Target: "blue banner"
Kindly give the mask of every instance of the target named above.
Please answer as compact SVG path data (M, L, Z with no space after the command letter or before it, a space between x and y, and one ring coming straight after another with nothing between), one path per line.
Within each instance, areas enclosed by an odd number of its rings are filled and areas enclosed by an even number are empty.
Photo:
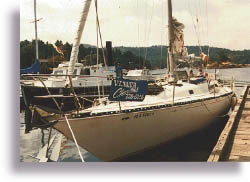
M118 79L112 80L112 81L109 98L110 101L143 101L147 92L147 81L142 80L136 81L138 80L132 80L122 79L116 78Z

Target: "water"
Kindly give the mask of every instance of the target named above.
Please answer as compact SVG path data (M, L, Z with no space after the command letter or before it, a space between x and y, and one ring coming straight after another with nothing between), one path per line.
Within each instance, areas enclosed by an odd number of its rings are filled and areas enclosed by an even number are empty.
M250 68L235 68L231 69L217 69L216 72L217 73L219 77L223 77L229 79L235 78L233 79L238 80L246 81L250 82ZM166 69L159 69L157 70L152 70L151 73L154 74L164 74L166 73ZM213 73L214 73L214 69L208 69L208 72ZM195 75L197 72L197 70L195 69L193 69ZM186 69L187 71L189 70L187 69Z
M21 123L20 128L20 161L23 162L38 162L38 159L34 158L35 157L36 157L43 145L41 129L32 130L29 134L24 134L25 127L23 123L24 121L24 112L20 112L20 119ZM78 151L75 145L72 141L68 140L64 137L63 136L62 144L62 148L63 148L60 153L60 156L58 160L60 162L81 162L81 160L79 156ZM82 154L85 161L90 162L100 162L100 160L98 159L90 153L85 150L81 148L80 149ZM48 130L44 130L44 135L45 135L44 139L45 145L48 138L49 132ZM55 130L52 130L52 132L51 136L55 135L59 133ZM53 143L52 146L53 148Z
M222 118L218 118L215 122L207 128L200 131L181 138L167 144L165 144L129 157L123 159L120 161L142 162L179 161L206 161L213 148L217 141L217 140L229 117L227 116ZM41 148L42 144L41 137L42 137L41 130L39 129L32 131L28 134L24 134L24 124L20 124L20 162L37 162L38 160L29 156L36 156ZM78 152L77 148L73 142L63 137L62 148L58 162L81 162ZM246 81L250 82L250 68L235 68L233 69L223 69L219 70L218 75L226 79L232 79L232 77L236 80ZM92 154L81 148L81 152L85 161L88 162L97 162L102 161L93 156ZM20 122L23 123L24 121L24 114L22 111L20 114ZM153 73L164 73L166 70L154 70ZM236 95L239 95L242 89L243 88L236 88ZM45 140L48 136L48 131L45 131ZM58 131L53 130L52 134L56 134ZM214 72L214 70L207 70L210 72Z

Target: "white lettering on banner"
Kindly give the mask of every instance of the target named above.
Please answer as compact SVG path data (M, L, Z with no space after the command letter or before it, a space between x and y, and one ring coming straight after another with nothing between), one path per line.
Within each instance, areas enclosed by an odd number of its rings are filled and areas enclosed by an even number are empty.
M118 80L114 80L115 86L119 86L131 89L131 91L135 92L134 93L138 91L137 85L136 82L131 82Z
M141 99L143 100L145 96L140 94L133 94L134 92L130 90L125 90L122 88L120 88L114 92L113 97L113 98L117 98L120 97L125 96L125 99L132 99L139 100L137 99L141 100Z

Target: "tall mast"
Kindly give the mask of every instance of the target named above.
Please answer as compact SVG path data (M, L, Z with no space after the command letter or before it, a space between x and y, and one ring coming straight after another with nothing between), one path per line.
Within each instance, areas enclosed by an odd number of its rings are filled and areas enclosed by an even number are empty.
M85 25L89 10L91 3L92 0L86 0L86 2L84 4L83 10L81 14L81 17L77 32L76 33L74 41L73 46L71 53L70 61L68 69L68 74L71 75L73 74L74 67L77 60L79 49L80 42L82 35L83 30Z
M38 49L38 45L37 30L37 24L36 9L36 0L34 0L34 15L35 21L34 19L35 25L35 36L36 50L36 60L39 60Z
M174 36L173 26L172 21L172 4L171 0L168 0L168 35L169 43L168 54L169 62L170 74L170 78L169 80L170 82L175 81L174 70L175 66L173 52Z

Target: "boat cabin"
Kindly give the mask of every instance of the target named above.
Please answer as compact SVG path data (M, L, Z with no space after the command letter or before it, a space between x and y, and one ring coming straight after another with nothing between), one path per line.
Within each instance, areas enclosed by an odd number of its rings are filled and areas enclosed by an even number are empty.
M139 70L129 70L126 76L141 76L152 75L149 73L149 69L141 69Z
M83 64L79 63L76 63L75 66L75 68L73 72L73 75L90 75L90 69L88 68L84 68ZM65 63L63 64L59 64L58 67L53 69L53 73L51 74L56 75L66 75L68 72L69 63Z
M175 75L178 82L178 80L187 81L188 79L188 75L186 71L187 70L177 70L179 71L175 71Z
M103 65L103 64L89 66L85 66L81 63L76 63L75 66L73 73L73 75L79 75L104 76L110 75L115 76L115 67L113 66L107 66L107 71L106 69ZM65 63L63 64L59 64L57 68L54 68L53 73L51 74L56 75L67 75L68 71L69 63Z

